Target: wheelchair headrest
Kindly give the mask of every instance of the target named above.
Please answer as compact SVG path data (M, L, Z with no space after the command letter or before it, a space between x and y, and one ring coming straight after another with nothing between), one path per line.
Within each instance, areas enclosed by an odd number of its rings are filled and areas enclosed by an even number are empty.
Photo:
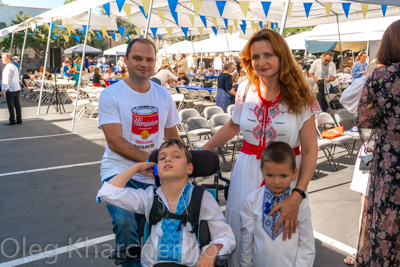
M218 154L211 150L190 150L192 157L192 161L194 169L192 175L189 177L200 177L212 175L220 169L219 163L219 159ZM151 153L149 157L149 161L152 162L158 163L158 154L159 150L157 149Z

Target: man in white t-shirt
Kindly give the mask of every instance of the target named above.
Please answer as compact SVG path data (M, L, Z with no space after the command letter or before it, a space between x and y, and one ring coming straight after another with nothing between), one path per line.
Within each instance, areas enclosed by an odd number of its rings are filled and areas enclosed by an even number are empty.
M176 107L168 90L148 80L154 72L156 56L155 46L151 41L141 38L133 39L128 45L125 62L129 71L129 77L109 86L101 93L99 101L99 120L98 125L104 132L107 143L101 166L101 178L103 182L108 180L137 162L146 162L150 153L162 144L163 139L179 138L176 126L180 121ZM114 232L116 236L117 250L123 249L132 244L141 244L137 232L143 216L132 212L109 205L107 207L112 218ZM126 186L137 189L150 187L155 182L151 177L135 174ZM131 260L121 266L140 266L140 260Z
M219 75L221 70L222 70L223 61L222 59L222 55L220 54L219 56L215 57L213 64L214 65L215 75Z
M22 124L21 105L20 106L19 96L21 88L20 85L18 68L12 63L11 58L11 53L2 53L2 61L4 65L4 68L2 72L2 78L1 95L6 97L7 104L10 116L9 118L9 122L6 122L5 125L9 125Z

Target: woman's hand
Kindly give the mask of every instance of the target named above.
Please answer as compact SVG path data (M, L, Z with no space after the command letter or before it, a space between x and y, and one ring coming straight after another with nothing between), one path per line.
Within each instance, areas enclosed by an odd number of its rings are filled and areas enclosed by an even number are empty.
M303 198L296 192L280 203L270 211L269 216L280 210L281 214L279 219L276 225L274 234L277 235L283 222L284 224L283 237L283 241L286 241L286 238L291 239L292 233L296 232L297 225L297 221L299 210L299 206Z
M198 262L197 267L214 267L215 261L218 254L222 247L222 245L220 244L213 244L209 246L201 256Z

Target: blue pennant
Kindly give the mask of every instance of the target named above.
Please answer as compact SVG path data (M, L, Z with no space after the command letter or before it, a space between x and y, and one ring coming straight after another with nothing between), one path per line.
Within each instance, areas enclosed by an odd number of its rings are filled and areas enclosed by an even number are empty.
M199 15L199 16L203 23L205 27L206 28L207 28L207 24L206 17L204 16Z
M48 23L49 27L51 28L50 32L52 33L55 25L55 23L52 23L50 27L50 23Z
M183 27L181 28L183 33L184 33L184 34L187 39L188 28L187 27Z
M223 19L225 24L226 29L228 29L228 19L225 18Z
M84 29L77 28L78 31L83 35L85 35L84 31L82 30Z
M213 26L211 27L215 35L217 35L218 31L216 27Z
M171 13L175 13L176 12L176 8L178 3L178 0L168 0L168 3Z
M387 5L381 5L383 16L384 17L385 17L387 8Z
M266 18L268 15L269 10L271 3L272 2L261 2L265 15Z
M146 15L143 7L141 6L139 6L139 10L140 9L142 13L145 17L147 20L148 15Z
M110 3L107 3L103 4L103 7L105 11L109 18L110 16Z
M264 28L263 27L263 22L261 21L259 21L260 29Z
M57 40L57 35L53 34L51 36L55 39L53 40Z
M57 27L65 31L67 29L61 25L57 25Z
M117 5L119 10L119 12L121 12L124 4L125 2L125 0L116 0Z
M306 14L307 19L309 16L310 11L312 4L313 3L303 3L303 4Z
M28 33L28 35L32 35L34 33Z
M97 38L102 39L102 36L101 36L99 31L93 31L97 34Z
M118 30L121 35L121 37L124 36L125 27L120 26L116 27L118 28Z
M126 38L129 38L127 39L131 40L130 36L127 34L125 34Z
M150 28L151 31L153 35L153 39L154 37L155 39L156 35L158 28Z
M157 36L161 41L163 38L161 34L157 34Z
M246 22L245 20L242 20L242 24L240 26L244 34L245 34L246 28L247 27Z
M342 6L346 16L347 19L348 17L349 11L351 3L342 3Z
M219 12L221 17L222 17L224 9L226 2L227 1L215 1Z
M74 35L75 39L79 42L77 43L80 43L80 36Z
M111 35L114 41L116 41L116 36L114 32L111 32Z
M176 12L171 12L171 14L173 17L177 25L179 24L178 21L178 13Z
M87 26L86 25L82 25L84 33L85 34L86 34L87 28ZM89 28L90 30L90 26L89 24Z

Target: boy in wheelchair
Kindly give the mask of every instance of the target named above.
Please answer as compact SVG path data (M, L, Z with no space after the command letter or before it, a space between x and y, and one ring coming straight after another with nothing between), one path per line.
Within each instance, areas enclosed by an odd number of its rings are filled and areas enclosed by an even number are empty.
M145 190L141 189L123 188L130 178L136 173L154 177L153 167L155 162L137 163L103 184L97 195L102 202L135 212L145 214L146 219L150 224L151 232L141 251L141 266L214 266L217 255L228 255L235 247L234 235L230 227L226 223L219 206L211 194L200 187L194 186L189 182L189 175L193 173L192 155L180 140L170 139L163 143L158 152L158 170L161 186L156 189L150 187ZM196 237L202 238L203 234L196 234L199 226L197 222L206 221L210 232L211 241L201 249ZM194 215L189 213L196 213L192 207L196 204L191 202L195 195L199 195L199 191L202 196L199 202L200 210L197 214L198 220L192 225ZM162 208L154 212L154 208L161 205ZM154 217L159 217L153 225ZM153 205L154 201L158 201L157 205Z

